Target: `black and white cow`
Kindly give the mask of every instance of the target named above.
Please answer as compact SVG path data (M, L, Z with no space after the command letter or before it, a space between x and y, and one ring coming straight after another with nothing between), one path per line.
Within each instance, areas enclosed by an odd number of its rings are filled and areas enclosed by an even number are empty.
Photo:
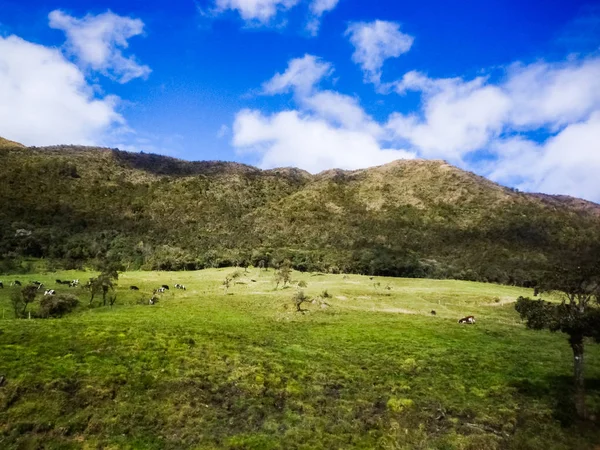
M177 289L186 290L186 287L184 285L180 284L175 284L175 288Z
M130 290L139 291L139 287L132 285L131 287L130 285Z
M52 289L47 289L46 291L45 289L44 296L54 296L56 293L56 291Z
M161 287L166 290L169 290L169 286L164 284L161 286Z
M71 287L77 287L79 284L79 279L74 279L76 280L72 280L69 285Z
M161 293L161 294L165 292L165 288L163 287L162 287L155 289L153 292L153 294Z
M22 286L21 282L18 280L16 280L12 282L11 285L12 286Z
M475 323L475 319L474 316L467 316L463 318L462 318L457 322L460 324L473 324Z

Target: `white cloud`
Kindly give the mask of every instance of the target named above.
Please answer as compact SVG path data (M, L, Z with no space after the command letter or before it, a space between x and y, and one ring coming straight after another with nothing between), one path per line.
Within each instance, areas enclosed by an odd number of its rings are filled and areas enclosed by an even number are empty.
M317 36L321 23L322 16L327 12L332 11L338 4L339 0L312 0L309 6L310 16L306 28L309 33L313 36Z
M398 159L415 157L411 153L400 150L381 148L376 138L368 133L357 131L343 127L335 127L322 118L305 115L297 111L285 111L267 117L258 111L244 110L237 114L234 125L234 146L243 150L258 153L261 157L260 167L267 168L290 166L299 167L314 173L330 168L357 169L385 163Z
M600 201L600 185L598 179L600 169L600 111L596 111L585 121L569 125L556 135L541 144L518 137L497 142L492 144L499 158L492 165L483 168L491 179L519 187L524 190L554 194L565 194Z
M132 37L143 34L144 23L140 20L117 15L109 11L99 15L87 15L81 19L73 17L59 10L54 10L49 15L49 21L50 27L64 31L67 37L66 46L69 52L75 56L79 64L86 68L90 68L124 84L135 78L145 78L150 74L151 70L148 66L139 64L134 56L124 57L122 50L128 48L128 40Z
M271 115L266 115L256 110L243 110L236 115L233 130L233 145L241 152L258 154L260 161L259 166L266 168L282 166L296 166L312 172L316 172L334 167L346 169L356 169L385 163L395 160L415 157L413 153L383 145L386 140L386 131L363 110L357 99L334 91L321 91L315 87L320 80L332 72L331 65L311 55L291 60L286 71L275 76L263 86L263 93L273 94L293 92L298 109L279 112Z
M314 86L320 82L323 78L330 75L333 71L331 64L327 63L312 55L306 55L301 58L296 58L289 61L288 66L285 72L276 74L272 79L263 84L263 94L270 95L285 93L292 91L296 91L302 95L307 95L313 90Z
M115 110L119 98L110 96L102 98L95 98L92 86L88 85L82 72L56 49L46 47L26 41L16 36L0 37L0 136L30 145L69 144L101 144L108 133L116 127L124 128L124 118Z
M537 63L529 65L514 64L509 70L508 78L502 87L513 102L513 106L511 110L510 122L516 127L528 128L549 125L553 127L558 127L584 119L592 112L600 108L600 58L592 58L579 61L575 60L559 63Z
M382 127L369 116L365 112L359 104L358 99L332 91L322 91L300 100L303 107L315 113L320 117L338 126L357 131L365 132L374 137L380 138L384 137L384 131Z
M457 79L452 79L433 81L418 77L418 85L425 90L421 118L414 114L410 115L394 114L389 119L388 126L398 138L407 140L425 157L444 158L459 162L463 156L470 152L481 148L502 131L505 119L510 108L510 100L498 87L486 84L486 79L480 78L467 82Z
M241 18L250 24L266 25L280 12L286 11L295 6L301 0L215 0L210 14L217 15L229 10L238 12Z
M412 90L422 91L422 104L420 110L412 114L393 114L386 125L396 138L408 144L408 148L425 157L441 157L489 176L498 181L517 186L525 190L568 194L600 201L600 188L596 180L600 165L600 57L590 57L555 63L539 62L527 65L514 64L508 68L504 78L494 83L487 78L480 77L467 81L460 78L432 79L419 72L410 72L394 85L399 94ZM492 160L490 164L466 163L478 151L485 151ZM528 133L535 133L538 138L528 138Z
M230 131L228 126L224 124L223 123L216 134L217 138L221 139L222 138L226 136Z
M381 81L381 72L384 62L390 58L395 58L409 51L412 46L414 39L413 37L400 31L400 25L394 22L382 21L378 20L370 23L362 22L351 23L346 30L346 34L355 48L352 58L355 63L359 64L364 72L366 81L379 85Z

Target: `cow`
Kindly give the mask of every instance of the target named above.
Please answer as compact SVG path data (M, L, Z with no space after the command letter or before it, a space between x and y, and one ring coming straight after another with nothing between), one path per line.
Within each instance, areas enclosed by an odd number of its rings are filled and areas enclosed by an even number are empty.
M44 288L44 284L38 281L32 281L32 284L36 286L39 291L43 286Z
M457 322L460 324L464 324L462 323L469 324L473 324L475 323L475 319L474 316L467 316L463 318L462 318Z
M161 294L165 292L165 288L164 287L160 287L160 288L154 290L153 293L154 294L161 293Z
M74 279L76 280L71 281L69 285L71 287L77 287L79 284L79 279Z
M154 296L149 300L149 305L153 305L157 303L158 302L158 298Z
M18 280L16 280L12 282L11 285L12 286L22 286L22 283Z
M0 281L0 288L3 289L4 287L3 283L4 282Z
M434 310L432 310L431 313L431 315L435 316L436 315L436 311Z
M538 287L535 287L534 290L534 294L533 294L536 298L539 295L540 291Z
M169 286L164 284L161 286L161 287L166 290L169 290Z
M46 291L45 289L44 296L52 296L56 294L56 291L52 289L47 289Z
M186 287L184 285L180 284L175 284L175 288L177 289L186 290Z
M130 290L139 291L139 287L132 285L131 287L130 285Z

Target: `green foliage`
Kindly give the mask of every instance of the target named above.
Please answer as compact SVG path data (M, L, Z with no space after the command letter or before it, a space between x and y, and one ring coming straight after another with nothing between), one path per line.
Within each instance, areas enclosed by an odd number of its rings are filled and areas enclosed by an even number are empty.
M19 289L20 288L13 289L11 293L11 302L14 312L15 318L22 318L26 317L27 307L31 304L35 302L37 295L39 291L37 286L31 284Z
M276 290L281 283L284 287L291 282L291 275L292 273L291 264L287 259L280 267L280 268L275 274Z
M304 291L300 290L293 295L292 299L297 312L303 312L302 308L302 304L309 301L310 300L308 296L306 295Z
M516 193L438 161L406 161L358 172L331 172L315 176L298 170L261 171L241 164L208 162L192 163L155 155L127 153L115 150L65 146L38 149L9 146L0 151L0 230L0 270L5 273L25 273L33 271L22 264L35 259L55 268L80 269L89 266L103 272L103 260L109 260L127 270L189 270L235 266L278 267L288 259L291 269L327 273L354 273L401 277L453 278L533 286L546 266L566 247L579 247L582 241L599 241L598 207L584 202L580 204L561 198Z
M58 318L73 311L79 304L79 300L75 295L66 293L68 294L59 294L51 296L44 296L40 302L40 316L44 318L51 318L49 317Z
M100 293L102 294L102 300L103 306L106 306L108 300L109 305L113 306L116 300L116 296L107 297L110 290L114 290L119 276L116 267L112 266L105 267L103 272L95 278L91 278L87 286L90 289L91 295L89 303L91 305L96 295Z
M515 305L515 309L525 321L528 328L538 330L547 329L553 332L559 331L572 336L590 337L600 342L600 308L593 306L588 306L582 311L579 306L563 302L559 304L549 302L542 300L532 300L528 298L519 297Z

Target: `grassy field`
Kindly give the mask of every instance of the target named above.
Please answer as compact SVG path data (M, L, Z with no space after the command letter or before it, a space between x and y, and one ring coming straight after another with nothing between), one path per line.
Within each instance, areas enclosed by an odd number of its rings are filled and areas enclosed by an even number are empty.
M116 307L87 307L88 293L82 289L57 288L55 278L87 280L93 273L73 272L4 277L5 289L0 291L0 374L7 380L0 390L0 449L76 448L142 449L350 449L595 449L600 445L599 427L573 423L569 399L573 357L565 336L525 330L511 304L519 295L532 295L532 291L506 286L465 282L293 273L294 280L307 282L306 293L313 298L328 293L325 303L306 304L307 313L296 313L291 300L297 286L275 290L272 271L249 270L226 293L220 283L236 269L220 269L197 272L128 272L120 275ZM78 311L61 319L15 320L11 309L9 281L18 279L23 282L36 279L57 290L77 293L83 303ZM586 370L590 409L600 413L600 346L588 345ZM147 305L153 288L165 283L172 287L155 306ZM456 320L471 313L477 317L476 325L459 325ZM173 290L173 283L186 284L187 291ZM128 290L130 285L140 286L140 292Z

